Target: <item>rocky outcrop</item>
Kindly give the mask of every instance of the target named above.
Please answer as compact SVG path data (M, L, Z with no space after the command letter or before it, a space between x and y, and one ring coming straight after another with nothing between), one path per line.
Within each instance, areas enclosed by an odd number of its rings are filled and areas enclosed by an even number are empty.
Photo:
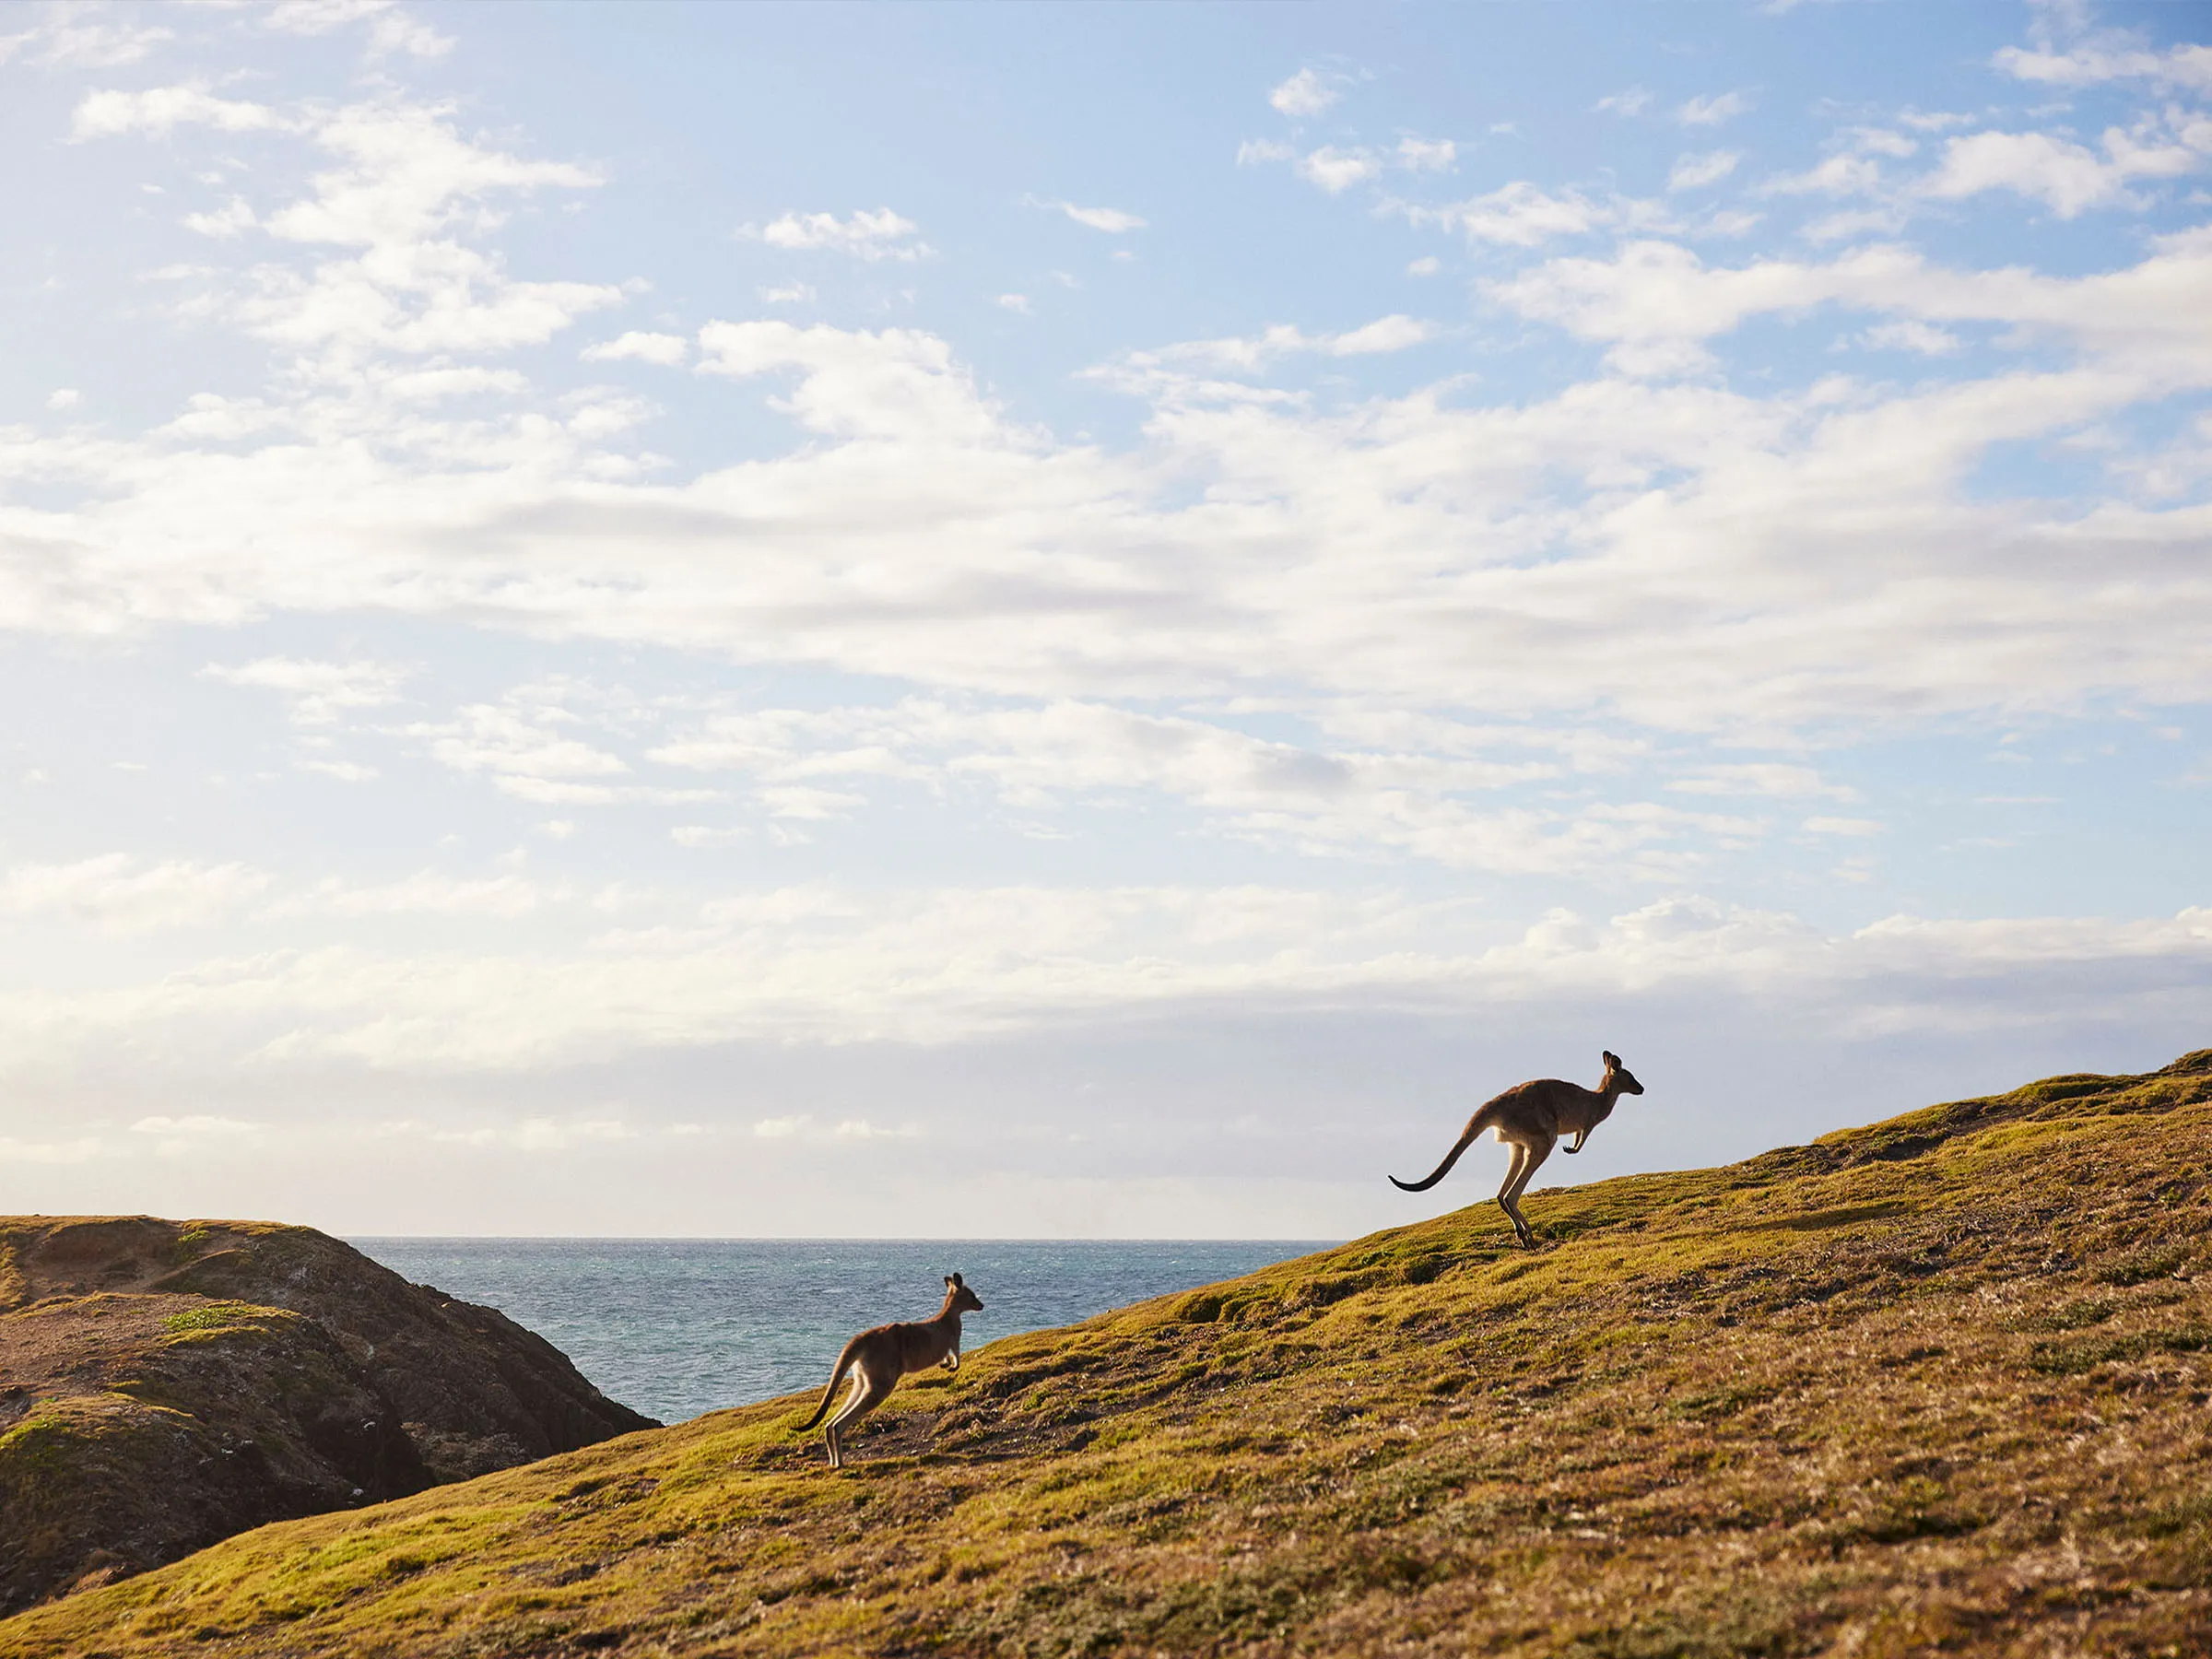
M0 1611L134 1573L269 1521L381 1500L656 1425L604 1396L556 1348L500 1313L407 1282L346 1244L308 1229L245 1222L172 1222L147 1218L0 1218Z

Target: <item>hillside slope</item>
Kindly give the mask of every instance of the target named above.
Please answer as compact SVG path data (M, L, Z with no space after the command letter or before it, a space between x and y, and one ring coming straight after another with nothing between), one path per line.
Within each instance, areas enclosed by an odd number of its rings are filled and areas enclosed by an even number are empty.
M594 1442L652 1423L602 1395L552 1347L500 1314L410 1284L342 1242L307 1229L238 1222L171 1222L147 1218L0 1218L0 1610L74 1586L109 1582L269 1521L378 1501Z
M791 1434L798 1399L724 1413L350 1514L283 1524L230 1540L181 1564L0 1622L0 1654L295 1655L962 1653L1567 1653L1599 1656L1919 1653L2201 1654L2212 1652L2212 1050L2141 1078L2071 1077L1921 1112L1725 1169L1611 1182L1526 1203L1551 1249L1520 1253L1489 1203L1218 1287L989 1346L953 1377L908 1383L831 1475L817 1441ZM1462 1185L1487 1200L1488 1159Z

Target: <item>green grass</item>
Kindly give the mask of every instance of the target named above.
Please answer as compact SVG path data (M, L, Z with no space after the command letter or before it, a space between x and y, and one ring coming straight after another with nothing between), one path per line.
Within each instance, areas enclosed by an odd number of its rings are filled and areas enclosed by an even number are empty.
M1606 1656L1994 1653L2212 1654L2212 1052L2142 1078L2055 1078L1991 1100L1956 1102L1738 1165L1535 1195L1525 1206L1549 1248L1519 1253L1488 1198L1488 1167L1467 1172L1468 1209L1241 1278L978 1350L956 1376L911 1380L852 1444L847 1470L825 1470L818 1440L792 1433L810 1396L722 1413L382 1506L258 1529L168 1568L0 1622L0 1654L405 1656L917 1654L1488 1653Z
M173 1335L189 1335L200 1333L227 1332L288 1316L282 1311L237 1302L213 1302L165 1316L161 1322L164 1331Z

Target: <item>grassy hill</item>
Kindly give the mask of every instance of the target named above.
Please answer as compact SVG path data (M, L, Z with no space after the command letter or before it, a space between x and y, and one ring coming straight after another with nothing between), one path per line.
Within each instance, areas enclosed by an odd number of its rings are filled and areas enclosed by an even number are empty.
M854 1443L856 1465L828 1473L818 1439L791 1435L797 1399L711 1416L359 1512L265 1526L166 1569L0 1621L0 1654L300 1655L1488 1653L1588 1654L2212 1653L2212 1050L2141 1078L2067 1077L1920 1112L1724 1169L1611 1182L1526 1202L1550 1249L1519 1253L1488 1197L1489 1159L1461 1178L1470 1208L1231 1282L979 1350L957 1377L908 1383Z

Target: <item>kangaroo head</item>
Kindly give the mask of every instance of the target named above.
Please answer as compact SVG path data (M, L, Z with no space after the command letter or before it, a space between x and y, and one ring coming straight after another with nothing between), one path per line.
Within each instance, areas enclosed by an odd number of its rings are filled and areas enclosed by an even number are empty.
M960 1275L957 1272L947 1277L945 1280L950 1308L957 1312L983 1312L983 1304L965 1284Z
M1641 1095L1645 1092L1643 1087L1622 1064L1618 1056L1608 1051L1602 1051L1602 1057L1606 1070L1606 1082L1618 1088L1620 1092L1634 1095Z

